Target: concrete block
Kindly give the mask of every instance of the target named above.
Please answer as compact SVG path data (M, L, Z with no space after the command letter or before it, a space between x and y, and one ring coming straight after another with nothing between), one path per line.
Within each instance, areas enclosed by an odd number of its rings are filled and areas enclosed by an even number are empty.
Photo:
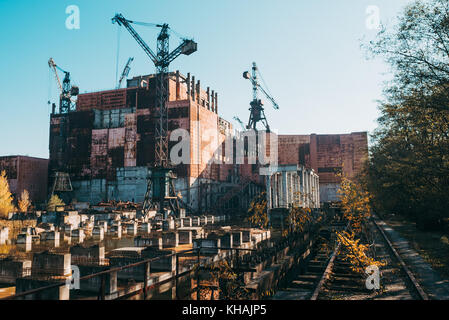
M165 230L171 230L175 229L175 223L174 219L165 219L167 220L163 220L162 225L162 229Z
M32 242L32 236L28 233L22 233L18 234L16 242L18 244L31 244Z
M146 234L147 234L151 233L151 223L149 222L144 222L139 225L139 232Z
M73 264L102 264L105 259L105 247L101 245L95 245L86 247L81 245L75 245L70 248L71 259Z
M14 260L11 258L7 258L3 259L0 259L0 283L15 284L16 278L23 277L30 275L31 269L31 260L21 260L23 261Z
M143 237L139 236L135 238L134 239L134 245L138 247L154 247L160 249L164 248L163 247L163 242L162 237Z
M175 224L176 228L182 228L184 226L183 221L183 219L175 219Z
M192 219L192 227L199 227L200 225L200 217L194 216L190 219Z
M137 223L135 222L130 222L123 225L127 228L126 229L127 234L133 236L137 234Z
M233 246L233 237L231 233L226 233L220 237L221 241L221 246L223 247L232 248Z
M242 232L240 231L232 231L233 243L234 246L241 246L243 241L242 240Z
M249 230L244 230L240 233L242 233L242 242L247 243L247 242L251 242L251 231Z
M39 253L35 253L33 256L32 265L32 275L38 276L43 275L62 276L66 276L71 274L71 255L69 254L52 253L47 251Z
M190 230L178 230L179 240L179 244L192 244L192 231Z
M63 286L41 291L18 299L20 300L69 300L70 297L69 286L62 285ZM47 286L55 283L56 282L61 282L61 280L51 281L39 280L28 278L16 278L16 293L19 293Z
M72 239L79 242L83 242L85 237L85 234L83 229L74 229L76 230L72 230L71 235Z
M95 226L92 231L92 235L96 240L100 240L100 241L104 239L104 232L105 234L103 227L99 226Z
M151 272L163 272L161 271L176 272L176 259L175 255L166 257L175 251L169 251L165 250L163 251L155 248L149 247L142 251L142 256L146 259L151 258L160 257L160 259L154 260L151 263Z
M162 239L164 248L165 247L177 247L179 244L179 234L176 232L167 232L162 234Z
M215 239L195 239L193 243L195 245L193 246L196 250L196 248L201 248L201 254L219 254L220 252L219 247L221 247L221 242L219 238Z
M182 218L183 223L183 227L192 227L192 218L190 217L185 217L187 218Z

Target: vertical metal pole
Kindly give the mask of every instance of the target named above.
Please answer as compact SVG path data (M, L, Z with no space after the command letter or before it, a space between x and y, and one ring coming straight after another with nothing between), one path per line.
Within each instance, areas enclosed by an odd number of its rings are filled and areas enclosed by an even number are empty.
M105 292L106 278L106 274L102 274L101 277L101 282L99 296L99 300L105 300Z
M197 262L198 266L197 271L197 300L200 300L200 279L199 275L200 267L200 249L202 248L198 248L197 258L198 258Z
M144 265L144 282L143 295L145 301L147 298L148 279L148 274L149 264L147 261Z
M175 284L176 296L176 300L179 300L178 289L178 283L179 267L179 258L178 253L175 254L176 260L176 271Z

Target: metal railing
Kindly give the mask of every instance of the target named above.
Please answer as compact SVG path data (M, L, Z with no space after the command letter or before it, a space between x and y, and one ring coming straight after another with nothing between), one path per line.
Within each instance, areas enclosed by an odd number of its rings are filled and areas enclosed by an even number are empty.
M148 291L168 282L175 280L176 290L178 287L178 279L192 272L193 268L180 272L179 263L179 257L191 253L195 253L197 260L197 265L201 265L201 250L209 250L213 249L222 250L229 250L238 252L243 251L254 252L259 251L256 249L219 247L215 248L207 247L201 247L181 251L147 259L126 265L125 266L113 267L109 269L88 275L83 276L79 278L80 282L97 277L101 277L101 280L98 295L98 300L105 300L106 296L106 284L107 276L113 273L140 266L144 266L144 283L143 288L135 292L119 297L121 299L143 293L143 297L145 300L148 296ZM149 286L148 283L148 277L146 271L149 267L149 264L156 261L173 257L174 255L176 258L176 267L174 275L162 281L160 281ZM58 288L67 285L67 281L65 280L46 286L30 290L0 299L1 300L13 300L25 297L34 294L38 294L48 290ZM48 274L46 279L50 280L51 278Z

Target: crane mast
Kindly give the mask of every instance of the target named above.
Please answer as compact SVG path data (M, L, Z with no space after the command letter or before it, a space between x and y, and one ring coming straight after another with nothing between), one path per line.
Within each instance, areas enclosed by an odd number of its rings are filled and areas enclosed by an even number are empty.
M117 24L126 28L154 64L157 70L156 77L155 136L155 159L151 171L151 176L149 180L143 206L143 211L145 215L158 202L160 212L163 212L164 203L168 202L173 211L179 212L179 206L178 197L176 194L173 181L176 177L172 170L169 159L168 140L168 110L166 104L168 100L169 91L168 84L168 72L170 63L181 54L189 55L197 50L197 43L189 39L183 39L180 45L170 53L169 50L169 26L167 23L154 25L162 29L157 38L157 51L155 54L130 24L145 24L128 20L121 14L117 14L112 18L112 22Z

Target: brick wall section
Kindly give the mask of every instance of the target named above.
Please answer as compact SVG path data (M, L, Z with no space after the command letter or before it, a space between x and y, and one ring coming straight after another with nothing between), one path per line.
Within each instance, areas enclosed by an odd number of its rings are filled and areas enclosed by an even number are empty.
M40 203L46 201L47 191L48 167L49 160L47 159L38 158L23 156L7 156L5 157L0 157L0 171L5 170L8 177L11 192L17 200L20 196L20 195L24 189L28 190L31 199L33 203Z
M314 169L319 175L320 179L320 183L338 183L339 179L335 176L335 172L343 168L343 173L351 178L361 171L363 163L368 158L368 151L367 132L357 132L348 134L340 134L320 135L314 134L310 135L279 135L279 164L301 164Z

